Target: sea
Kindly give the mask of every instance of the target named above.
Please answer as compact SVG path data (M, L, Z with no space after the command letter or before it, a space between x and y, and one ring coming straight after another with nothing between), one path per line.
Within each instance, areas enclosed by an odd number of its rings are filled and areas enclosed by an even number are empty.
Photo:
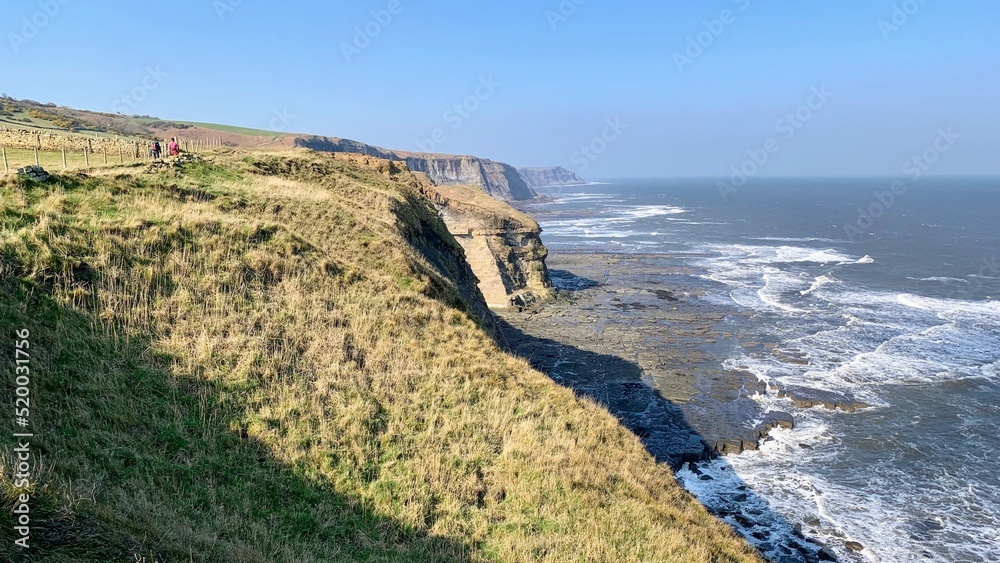
M769 384L796 385L850 395L871 406L854 412L798 407L774 393L755 394L764 409L793 413L794 429L774 429L759 449L680 470L677 479L710 509L732 501L732 487L745 483L779 517L825 545L842 561L903 562L915 561L1000 562L1000 212L1000 178L923 178L755 178L737 189L709 179L633 179L542 190L548 201L530 207L550 251L674 254L693 274L703 289L694 297L731 311L720 327L742 340L771 342L786 354L749 354L738 345L718 351L718 369L748 371ZM730 522L767 553L768 544Z

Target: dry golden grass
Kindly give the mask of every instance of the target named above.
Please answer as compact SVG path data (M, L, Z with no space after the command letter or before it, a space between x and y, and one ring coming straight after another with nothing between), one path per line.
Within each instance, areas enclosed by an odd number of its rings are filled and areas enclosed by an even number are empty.
M34 489L34 561L563 561L758 562L752 550L679 488L668 467L655 464L638 440L601 407L581 399L499 348L458 296L466 281L449 279L445 266L461 259L454 240L434 239L439 255L430 256L414 240L448 236L411 176L350 161L297 152L278 155L220 156L215 164L190 164L183 171L141 174L142 168L110 168L92 177L58 176L50 185L29 185L13 177L0 180L0 325L32 330L34 378L32 418L45 469ZM0 435L4 458L0 559L11 549L11 438ZM3 386L0 401L11 404L12 386ZM0 363L10 373L10 357Z
M527 229L538 229L538 223L528 215L518 210L512 208L508 205L495 199L476 186L429 186L428 189L432 194L436 194L441 200L445 200L450 204L462 208L475 208L479 215L491 215L497 217L497 221L512 221L519 224Z

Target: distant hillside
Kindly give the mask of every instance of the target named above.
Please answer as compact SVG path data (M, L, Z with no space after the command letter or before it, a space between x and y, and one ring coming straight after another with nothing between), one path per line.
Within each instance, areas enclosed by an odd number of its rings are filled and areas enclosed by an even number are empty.
M124 115L80 110L32 101L1 98L0 103L0 128L21 129L41 133L73 133L87 135L133 137L137 139L168 138L175 137L195 141L213 140L231 148L302 147L325 152L357 153L391 160L406 161L411 169L424 172L439 185L477 185L492 196L504 201L521 201L538 197L532 186L568 185L579 179L571 172L562 168L518 170L506 163L465 155L430 154L381 148L358 141L331 137L287 133L207 123L161 119L149 116Z
M326 152L336 152L359 153L394 160L405 161L411 170L425 173L436 183L443 186L474 185L481 187L486 193L502 201L520 201L534 199L539 195L532 189L514 167L505 163L477 157L409 152L381 148L347 139L313 136L295 138L294 145Z
M532 188L539 188L556 187L587 184L587 183L574 172L562 167L543 167L539 168L517 168L520 174Z

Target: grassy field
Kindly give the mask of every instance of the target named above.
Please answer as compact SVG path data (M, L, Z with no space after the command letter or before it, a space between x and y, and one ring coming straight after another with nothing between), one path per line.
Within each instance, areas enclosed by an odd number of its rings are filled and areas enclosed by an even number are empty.
M678 486L668 467L655 464L638 440L602 408L573 394L499 348L458 294L471 281L454 278L463 256L412 176L386 165L368 166L329 156L292 152L276 155L235 155L144 175L142 167L114 166L35 185L10 175L0 179L0 373L13 374L13 330L30 329L35 481L32 491L32 551L12 552L13 438L0 432L0 560L77 562L140 561L272 562L277 561L567 561L759 562L750 548ZM0 386L0 404L14 404L11 379Z
M10 128L17 129L24 129L41 133L70 133L66 128L57 126L49 120L34 118L30 117L26 111L14 112L14 115L9 117L0 117L0 125ZM78 129L72 133L78 135L94 136L97 135L105 137L114 136L114 133L85 129ZM27 118L29 122L22 121Z
M167 122L225 132L253 136L270 137L281 136L288 133L278 132L260 129L249 128L218 124L188 121L162 120ZM159 120L153 119L139 118L135 118L134 121L147 125Z
M15 173L17 168L35 164L34 150L5 149L10 173ZM38 163L49 172L56 172L62 170L63 163L61 151L38 151ZM82 152L66 152L66 158L67 168L71 170L83 169L87 167L86 159ZM89 154L90 167L101 167L105 165L103 152ZM125 164L146 160L145 158L135 159L133 154L125 154L122 158ZM119 153L108 154L108 165L119 164ZM0 167L0 173L4 172Z

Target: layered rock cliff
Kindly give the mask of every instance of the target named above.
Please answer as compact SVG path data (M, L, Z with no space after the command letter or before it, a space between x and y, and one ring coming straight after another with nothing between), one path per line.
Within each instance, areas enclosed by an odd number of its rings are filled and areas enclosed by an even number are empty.
M458 185L474 185L482 187L490 196L503 201L521 201L536 198L537 194L532 190L514 167L505 163L468 156L445 157L429 156L411 156L406 159L407 165L412 171L423 172L432 178L436 184L443 186Z
M517 170L531 188L537 188L554 187L586 184L586 182L573 171L560 167L537 167L533 168L518 168Z
M447 228L465 251L466 258L479 281L479 288L489 307L496 309L525 306L550 296L552 285L545 262L548 252L540 238L541 229L532 218L489 197L474 186L427 186L426 192L435 202Z
M520 201L534 199L537 195L517 170L509 164L471 156L459 156L417 153L386 149L347 139L331 137L309 136L294 138L294 145L319 151L337 153L358 153L394 161L405 161L410 171L426 173L437 185L473 185L478 186L491 196L502 201Z

